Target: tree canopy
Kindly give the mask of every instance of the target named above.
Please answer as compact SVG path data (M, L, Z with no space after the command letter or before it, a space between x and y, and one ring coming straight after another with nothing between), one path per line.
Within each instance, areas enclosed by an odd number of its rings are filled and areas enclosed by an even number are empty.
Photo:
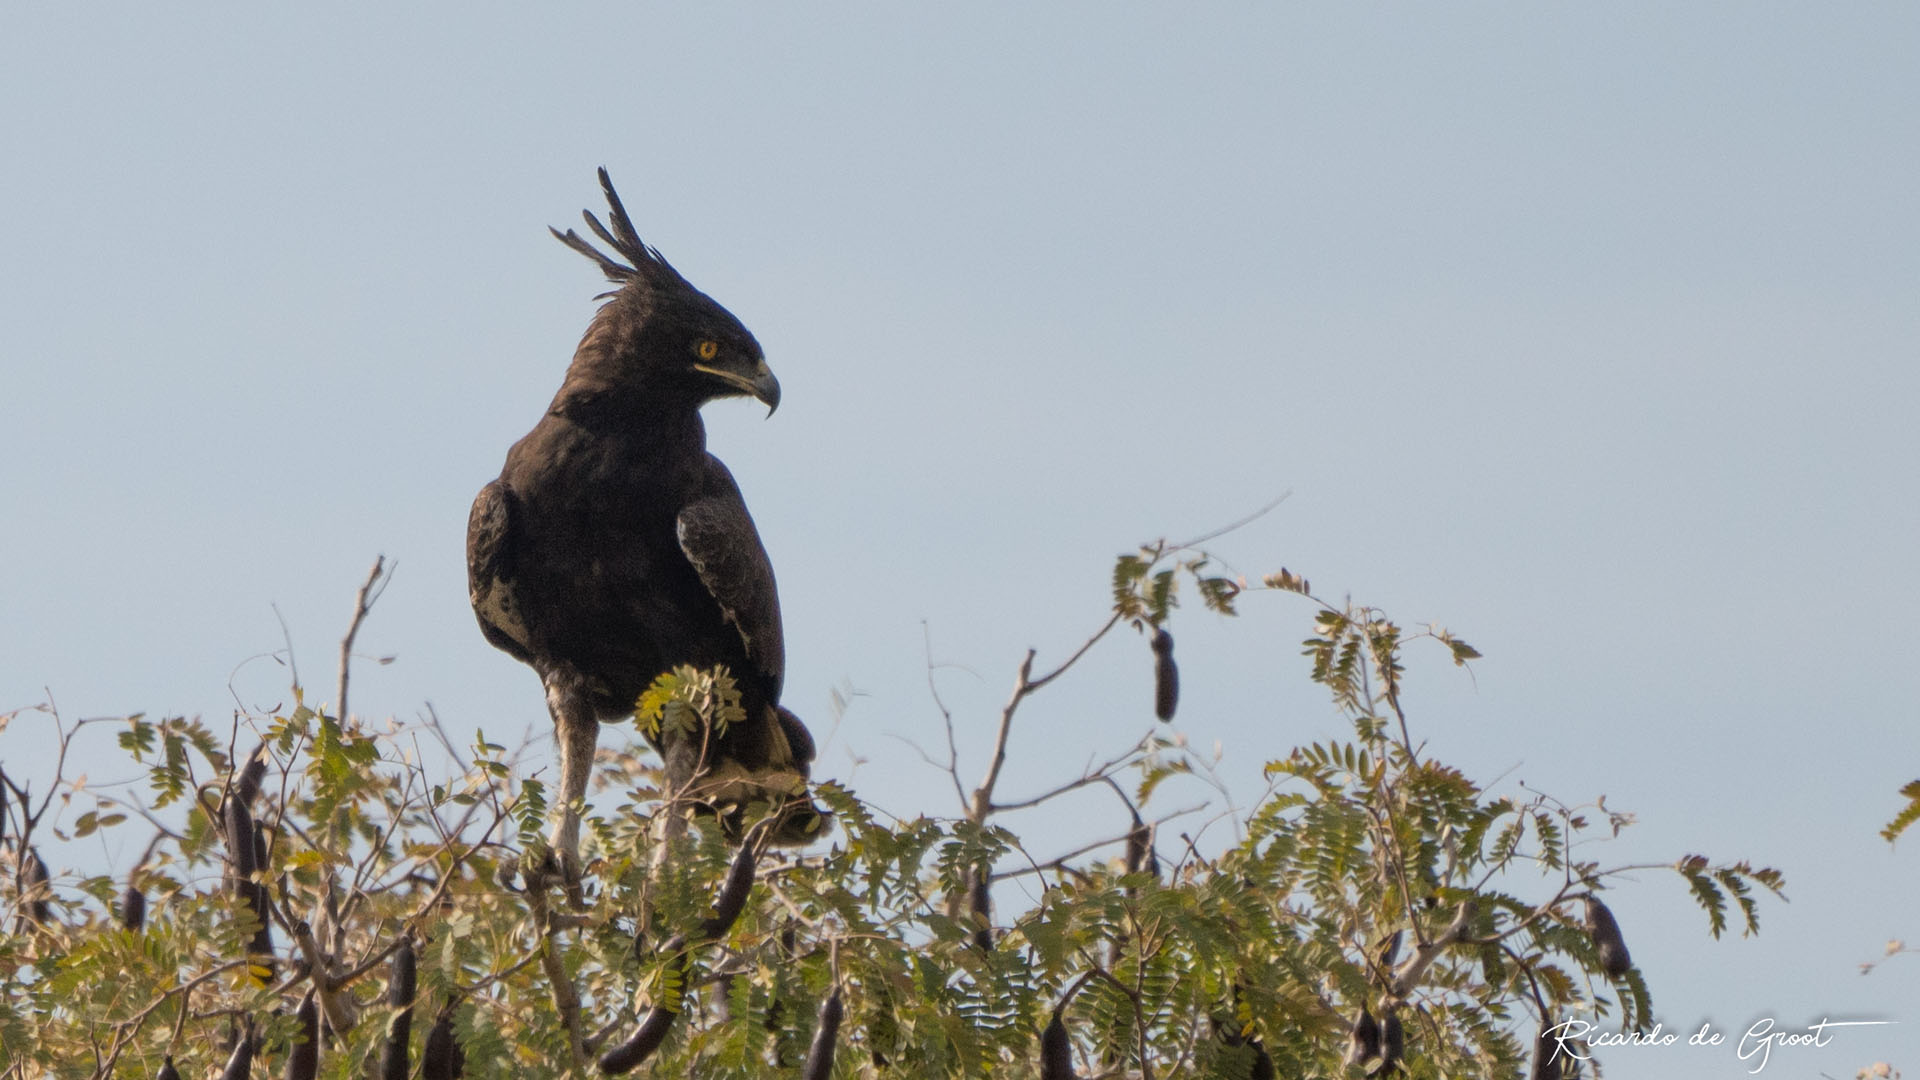
M594 797L583 812L584 893L575 902L519 868L543 853L551 792L496 741L456 749L437 720L375 723L347 711L347 654L331 704L294 685L287 708L219 732L198 718L137 716L59 724L64 757L51 776L5 775L7 872L0 880L0 1076L96 1077L277 1069L290 1076L553 1076L625 1071L696 1077L1019 1077L1572 1076L1585 1044L1549 1032L1576 1014L1628 1031L1652 1022L1650 995L1604 898L1630 867L1591 857L1632 821L1604 800L1489 788L1426 752L1401 680L1405 650L1435 647L1463 667L1480 654L1442 627L1404 628L1375 607L1321 600L1303 576L1283 569L1256 581L1223 574L1199 546L1154 542L1115 561L1111 607L1082 647L1049 670L1028 651L993 728L989 770L970 788L947 762L964 814L889 817L841 782L812 785L838 829L809 849L778 849L751 823L736 846L710 817L669 829L680 809L640 735L659 724L711 726L736 718L740 697L727 672L680 667L636 702L634 739L603 739ZM1310 628L1300 648L1352 737L1287 748L1236 747L1268 756L1263 792L1222 813L1232 838L1207 846L1178 833L1156 795L1169 776L1210 776L1215 765L1169 726L1113 735L1104 755L1033 800L1008 801L996 787L1022 707L1092 650L1135 630L1152 642L1156 714L1177 720L1179 666L1172 632L1182 594L1225 616L1252 600L1298 603ZM1700 904L1709 934L1758 930L1758 894L1783 890L1777 871L1681 852L1661 863ZM1115 792L1117 812L1066 857L1035 853L1002 816L1097 784ZM136 866L51 872L41 851L103 829L153 832ZM146 774L146 792L93 790L68 775L67 758L108 731ZM370 607L364 587L348 640Z

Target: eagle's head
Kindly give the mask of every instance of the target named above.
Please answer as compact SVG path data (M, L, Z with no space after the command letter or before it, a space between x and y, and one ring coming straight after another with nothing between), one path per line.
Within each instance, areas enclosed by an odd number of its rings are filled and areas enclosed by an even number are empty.
M594 261L618 288L598 298L607 299L584 335L566 379L578 399L602 405L644 401L652 408L675 403L694 408L717 397L750 396L768 405L770 415L780 401L780 388L756 339L732 313L687 282L660 253L639 238L610 180L604 166L597 173L609 205L609 224L605 225L589 210L582 215L594 234L627 261L619 263L573 231L550 230L560 241Z

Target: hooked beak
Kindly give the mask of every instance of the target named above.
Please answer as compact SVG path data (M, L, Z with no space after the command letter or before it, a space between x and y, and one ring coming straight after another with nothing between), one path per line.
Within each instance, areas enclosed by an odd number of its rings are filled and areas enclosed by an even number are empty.
M770 417L777 408L781 398L780 383L762 360L750 376L724 369L701 364L693 365L694 369L714 377L725 383L739 393L750 396L768 405Z
M769 418L777 408L781 398L781 390L778 380L763 363L751 384L751 395L769 407Z

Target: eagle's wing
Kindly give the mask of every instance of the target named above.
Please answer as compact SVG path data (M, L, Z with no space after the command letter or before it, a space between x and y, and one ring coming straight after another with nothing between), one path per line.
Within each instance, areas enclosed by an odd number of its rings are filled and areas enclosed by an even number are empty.
M533 664L530 640L515 590L515 572L511 536L514 495L498 480L488 483L478 494L471 510L467 538L467 554L470 600L484 636L489 642L523 662Z
M682 508L676 519L679 545L706 588L740 636L748 657L760 674L770 680L771 698L777 702L784 674L784 650L781 618L772 567L736 484L724 465L709 455L703 484L699 494Z

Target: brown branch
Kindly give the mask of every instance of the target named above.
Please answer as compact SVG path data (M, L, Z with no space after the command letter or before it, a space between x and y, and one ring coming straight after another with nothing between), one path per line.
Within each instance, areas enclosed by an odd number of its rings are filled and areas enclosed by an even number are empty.
M967 817L976 824L983 824L992 811L991 796L1005 762L1007 746L1014 714L1023 698L1032 689L1031 674L1036 652L1029 648L1018 670L1014 690L1002 710L989 767L981 783L973 793Z
M1104 625L1077 649L1071 656L1052 671L1041 677L1033 680L1026 686L1025 693L1037 691L1068 670L1114 627L1122 620L1122 614L1116 610Z
M348 716L348 689L351 648L361 625L384 589L384 583L377 592L373 589L385 572L387 580L392 580L383 555L376 557L367 577L356 594L354 614L341 644L336 707L339 722L344 726Z
M536 926L541 927L540 940L536 948L540 962L549 980L554 1004L566 1028L569 1057L575 1073L584 1072L587 1064L585 1038L583 1034L580 1000L559 951L559 928L550 917L543 881L530 876L526 892Z
M114 1067L125 1048L129 1044L152 1013L177 994L189 993L203 982L234 968L249 963L245 957L224 962L181 984L166 991L136 1014L116 1025L118 1033L107 1057L99 1063L93 1075L93 1080L105 1080L112 1075ZM187 1010L183 1002L181 1017L184 1021Z
M994 813L1015 811L1030 808L1082 787L1110 781L1112 772L1130 764L1130 759L1141 753L1147 738L1143 738L1139 743L1093 768L1084 771L1081 777L1058 786L1040 795L1010 803L992 803L989 810Z
M1135 827L1130 826L1128 833L1096 841L1043 862L1030 862L1027 867L992 873L990 880L996 882L1057 869L1064 869L1068 861L1103 847L1127 842ZM1204 809L1206 804L1198 804L1172 812L1157 819L1153 823L1155 828L1171 820Z
M1462 940L1477 911L1475 903L1470 899L1462 901L1454 919L1442 933L1429 942L1417 946L1414 952L1395 972L1391 992L1394 997L1403 1000L1410 994L1433 961L1450 946Z

